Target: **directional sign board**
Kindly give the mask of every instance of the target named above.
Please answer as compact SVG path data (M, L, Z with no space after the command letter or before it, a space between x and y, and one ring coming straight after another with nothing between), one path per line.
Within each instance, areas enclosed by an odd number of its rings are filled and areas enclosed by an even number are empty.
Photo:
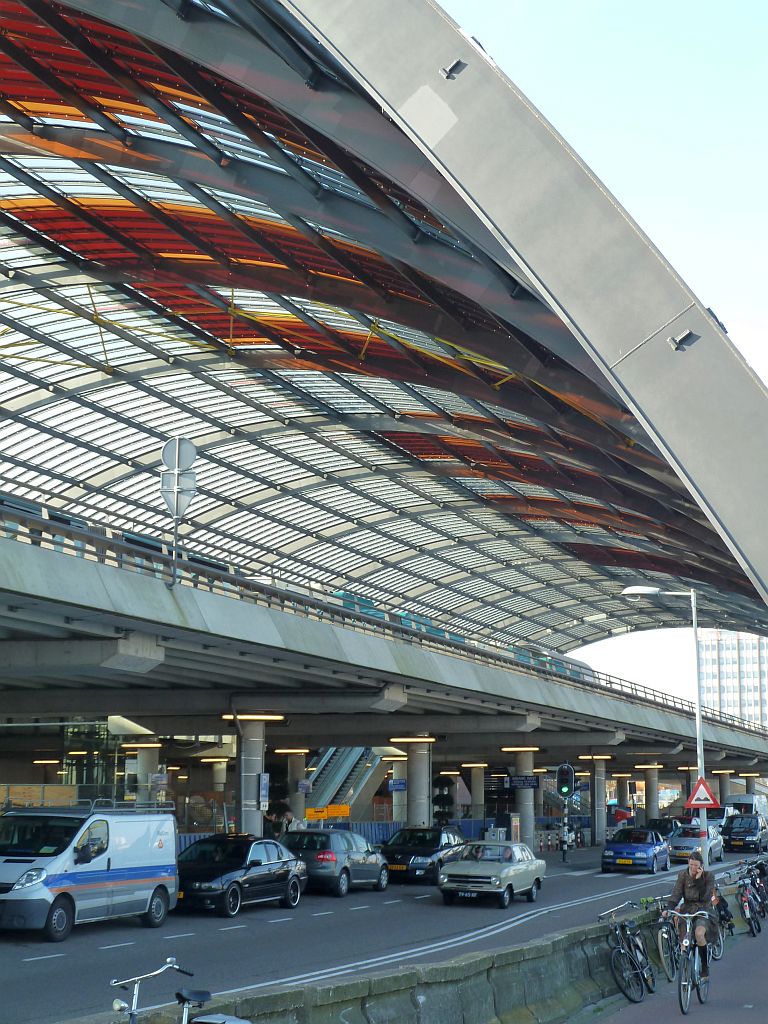
M720 807L704 777L699 777L696 783L692 789L691 795L684 805L686 809L712 809Z

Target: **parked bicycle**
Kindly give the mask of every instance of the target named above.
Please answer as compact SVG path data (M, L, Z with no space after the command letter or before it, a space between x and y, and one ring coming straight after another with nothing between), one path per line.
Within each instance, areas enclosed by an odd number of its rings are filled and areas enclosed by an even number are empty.
M636 908L638 904L628 901L598 915L598 922L608 918L609 930L607 941L611 950L610 969L618 987L630 1001L639 1002L644 999L646 988L650 993L656 990L656 975L638 924L634 919L616 920L617 913L627 907Z
M684 914L674 910L668 910L669 915L685 922L685 933L680 944L680 957L678 967L678 998L681 1011L684 1015L689 1012L692 990L695 988L699 1002L703 1004L707 1001L709 993L709 973L703 974L700 950L694 939L694 921L701 917L705 923L710 919L707 911L697 911L691 914Z
M109 984L128 990L132 984L133 992L131 1005L120 999L114 999L112 1006L114 1012L128 1015L128 1024L138 1024L138 1015L148 1009L138 1007L140 983L145 980L158 976L168 970L174 970L187 976L193 976L193 972L184 969L177 964L175 957L169 957L159 969L143 975L121 980L113 979ZM177 1003L182 1006L181 1024L247 1024L247 1022L237 1017L219 1014L199 1016L189 1021L190 1008L202 1008L212 997L209 991L182 988L175 993Z
M768 911L768 890L764 881L766 867L763 859L759 859L754 861L749 861L739 862L743 866L743 870L749 879L751 890L754 895L758 912L761 918L765 918Z
M666 976L670 982L674 981L677 975L680 956L680 941L673 921L663 915L663 911L667 908L668 895L665 896L641 899L641 904L651 905L659 909L659 917L657 922L656 943L662 968Z
M748 874L741 874L737 880L737 899L742 916L747 923L750 933L754 938L761 932L762 928L758 906L758 899L753 890L750 879Z

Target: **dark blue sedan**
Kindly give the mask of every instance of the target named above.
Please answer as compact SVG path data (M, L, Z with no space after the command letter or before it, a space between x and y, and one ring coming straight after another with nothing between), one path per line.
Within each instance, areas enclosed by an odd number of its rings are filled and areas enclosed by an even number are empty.
M658 833L652 830L634 827L626 827L617 831L611 840L606 841L602 855L601 868L603 873L615 870L646 870L654 875L660 869L666 871L670 868L670 852L666 840Z

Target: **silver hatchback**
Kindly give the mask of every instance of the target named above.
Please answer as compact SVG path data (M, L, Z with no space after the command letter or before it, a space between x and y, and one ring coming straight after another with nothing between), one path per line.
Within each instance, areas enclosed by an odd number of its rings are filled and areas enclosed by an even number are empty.
M339 897L345 896L351 887L368 886L380 891L387 888L389 877L387 862L383 855L372 848L365 838L353 832L342 830L312 829L286 833L281 842L295 855L306 863L310 887L329 890Z

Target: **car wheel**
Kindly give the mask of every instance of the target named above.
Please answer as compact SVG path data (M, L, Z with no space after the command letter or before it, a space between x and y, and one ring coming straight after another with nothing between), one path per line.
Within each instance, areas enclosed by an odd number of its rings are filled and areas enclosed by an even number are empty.
M280 900L280 905L289 908L293 908L298 905L301 895L301 888L298 878L295 876L289 879L285 894Z
M670 871L671 865L671 858L669 853L668 853L662 870L666 872Z
M70 899L65 896L58 896L51 906L43 929L46 939L53 942L57 942L65 940L71 932L74 922L74 908Z
M527 894L527 901L532 903L536 901L537 899L539 889L537 881L534 881L531 888Z
M602 863L601 868L601 873L610 873L612 869L608 866Z
M147 927L153 928L160 927L165 921L168 914L169 906L169 898L165 889L159 887L154 890L149 903L148 910L141 916L142 924Z
M501 909L505 909L508 908L513 898L514 893L511 885L506 887L503 891L498 894L498 904Z
M433 884L439 884L439 877L443 866L441 861L437 861L434 865L432 880Z
M388 869L386 866L382 866L380 870L379 875L374 887L375 891L385 891L388 885L389 877Z
M654 856L651 865L650 869L650 873L655 875L658 871L658 860L656 856Z
M224 894L222 906L219 909L220 916L229 917L235 917L241 908L242 902L242 896L240 888L237 883L231 883L227 888Z
M348 894L350 881L348 872L344 868L337 878L333 891L335 896L342 898Z

